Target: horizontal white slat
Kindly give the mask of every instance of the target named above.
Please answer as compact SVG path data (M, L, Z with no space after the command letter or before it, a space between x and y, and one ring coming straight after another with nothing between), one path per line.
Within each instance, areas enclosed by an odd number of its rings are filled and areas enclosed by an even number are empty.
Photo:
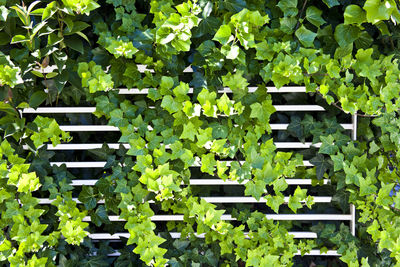
M127 233L117 233L113 234L105 233L99 233L89 234L88 237L92 239L103 240L118 240L122 237L125 238L129 238L130 234L126 232ZM317 238L317 234L313 232L301 232L295 231L293 232L288 232L289 234L294 236L294 238ZM177 239L181 238L181 233L179 232L169 232L172 238ZM193 234L198 238L205 238L205 234ZM243 232L247 239L248 237L248 232Z
M40 107L35 109L33 108L24 108L21 113L30 114L49 113L58 113L56 114L65 113L92 113L97 109L94 107Z
M56 166L60 166L63 164L65 164L67 168L102 168L106 165L106 161L86 161L84 162L50 162L51 167L52 166L54 165Z
M262 198L258 200L252 197L203 197L201 198L207 201L207 202L214 203L267 203L266 199ZM330 203L332 198L333 197L325 196L314 196L314 202L317 203ZM284 197L284 201L287 203L289 201L289 197Z
M40 107L35 109L33 108L24 108L21 113L28 114L52 113L58 113L56 114L65 113L92 113L96 111L96 107ZM274 105L276 111L323 111L326 110L322 107L318 105Z
M340 256L342 255L338 253L337 250L329 250L325 253L321 253L320 250L316 249L311 250L309 251L311 252L305 253L305 255L310 256ZM301 252L299 251L294 255L301 255Z
M65 144L59 144L55 146L51 144L47 144L47 150L85 150L98 149L102 148L103 144L101 143L89 143L75 144L67 143ZM316 143L314 144L310 142L300 143L302 142L275 142L274 145L279 149L304 149L312 147L316 147L317 148L321 146L321 143ZM110 149L119 149L120 145L121 145L128 149L130 148L130 145L126 143L106 143ZM29 149L27 145L23 145L23 149L27 150ZM166 146L167 150L170 146Z
M210 203L267 203L266 199L262 198L258 200L252 197L200 197ZM332 197L328 196L314 196L314 202L317 203L330 203L332 199ZM49 204L53 202L55 200L44 198L40 199L39 200L39 204ZM285 204L289 202L289 197L284 197ZM78 204L82 204L81 203L77 198L73 198L73 200L77 202ZM97 202L99 203L97 204L103 204L105 200L101 200ZM149 200L148 203L156 203L152 200Z
M67 168L102 168L106 165L106 161L86 161L82 162L50 162L50 165L60 166L63 164L65 164ZM309 161L305 160L304 160L302 165L301 166L309 167L313 166ZM196 160L192 166L193 167L199 167L201 166L201 162ZM227 163L227 166L230 166L233 161L223 161ZM240 161L241 164L244 164L245 161Z
M154 70L149 68L148 69L146 65L144 65L138 64L137 67L138 67L138 71L142 73L146 72L144 71L150 71L148 72L154 73ZM188 66L190 67L186 67L183 71L185 73L189 73L193 72L193 71L192 67Z
M322 106L316 105L274 105L276 111L325 111L325 110Z
M72 132L76 132L85 131L85 132L90 131L96 132L101 131L107 132L108 131L119 131L119 128L114 126L104 125L60 125L60 129L64 131ZM287 128L289 124L270 124L271 129L274 130L287 130ZM354 126L351 124L341 124L342 127L347 130L351 130Z
M228 180L224 181L220 179L190 179L190 185L224 185L222 186L231 185L245 185L245 183L249 180L244 180L241 184L237 181ZM312 184L312 180L310 179L286 179L287 184L290 185L310 185ZM89 186L93 186L99 180L72 180L71 186L81 186L85 185ZM327 179L323 179L324 184L329 184L330 181Z
M60 125L60 129L63 131L70 132L75 132L86 131L84 132L93 131L105 131L103 132L110 131L119 131L119 128L114 126L104 125Z
M282 220L311 221L348 221L352 220L352 214L265 214L267 219L276 220ZM184 215L155 215L151 217L151 221L183 221ZM229 214L221 215L221 220L232 221L237 220ZM126 221L123 219L119 218L119 216L114 215L109 217L109 221ZM83 221L91 221L90 216L83 217Z
M267 92L270 93L294 93L299 92L303 93L307 92L305 87L285 86L287 87L282 87L278 89L275 87L267 87ZM136 94L148 94L149 90L148 88L139 89L137 88L128 89L126 88L119 88L119 94L125 95ZM225 93L232 93L231 89L227 87L222 88L224 89L220 89L219 88L218 93L222 94ZM254 93L257 89L259 87L248 87L248 92L250 93ZM188 94L193 94L193 88L189 88L189 90Z

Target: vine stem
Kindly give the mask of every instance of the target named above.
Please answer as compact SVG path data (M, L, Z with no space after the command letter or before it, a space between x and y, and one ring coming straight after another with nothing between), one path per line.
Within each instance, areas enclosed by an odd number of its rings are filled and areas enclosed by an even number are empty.
M305 0L303 4L302 8L299 15L299 19L296 26L295 31L297 30L300 25L300 20L302 16L306 5L308 0Z
M374 118L379 116L377 115L372 115L364 114L360 114L356 112L355 115L361 117ZM334 102L329 105L331 105L346 113L347 113L342 107L337 104L337 102ZM322 98L324 96L319 92L319 88L317 88L316 91Z

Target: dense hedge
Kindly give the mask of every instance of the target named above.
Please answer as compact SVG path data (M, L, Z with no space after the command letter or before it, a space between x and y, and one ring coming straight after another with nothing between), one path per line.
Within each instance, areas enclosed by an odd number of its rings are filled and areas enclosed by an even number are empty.
M121 0L92 1L88 0L35 1L0 0L0 156L0 263L7 266L137 266L141 265L172 266L288 266L295 264L385 266L400 265L400 194L396 195L399 176L398 163L400 159L399 80L398 50L400 13L397 0L304 0L246 0L192 1L155 0L149 1ZM346 224L330 223L310 225L267 220L262 213L309 212L314 203L312 196L321 191L334 195L331 210L348 214L351 203L357 208L357 231L354 237ZM122 143L129 143L131 148L112 150L106 147L88 152L55 153L46 150L43 144L66 142L101 142L118 139ZM22 116L18 109L42 106L84 106L96 106L95 116L77 115ZM240 194L266 200L266 204L217 206L200 199L200 195L226 194ZM189 178L198 176L247 181L243 189L201 189L189 185ZM106 124L119 127L121 134L96 135L64 133L58 124ZM287 113L277 116L273 103L320 103L328 113L313 115ZM74 170L50 165L49 161L72 161L103 160L108 161L103 170ZM107 242L91 242L88 233L129 231L130 235L119 247ZM273 142L281 140L322 142L321 147L292 152L277 150ZM307 94L271 96L265 86L282 87L286 85L306 86ZM303 254L311 249L337 249L341 258L293 257L299 249ZM356 114L358 119L358 141L353 141L338 122L350 118L348 114ZM156 224L150 220L156 212L166 214L184 214L184 221ZM318 232L317 240L296 240L287 231L297 228ZM313 188L289 188L286 178L313 178ZM99 178L95 186L73 187L70 182L77 177ZM148 95L119 95L115 88L149 88ZM269 122L278 120L290 123L287 132L272 133ZM237 222L222 221L220 216L226 212L230 212ZM39 198L55 199L51 205L39 205ZM107 215L119 215L123 222L110 222ZM298 166L307 158L315 167L309 168ZM182 232L182 238L174 240L167 232ZM229 87L233 94L217 94L222 87ZM140 73L138 63L155 71ZM121 253L119 257L107 257L115 248ZM321 179L331 179L331 185L322 186ZM190 168L198 157L201 168ZM248 86L258 87L255 93L248 93ZM324 211L324 207L314 205L313 211ZM90 216L92 223L84 222L84 216ZM191 65L193 73L182 72ZM195 234L205 234L205 238L196 238ZM228 166L224 158L233 161ZM249 240L242 232L249 232ZM290 195L287 204L284 195Z

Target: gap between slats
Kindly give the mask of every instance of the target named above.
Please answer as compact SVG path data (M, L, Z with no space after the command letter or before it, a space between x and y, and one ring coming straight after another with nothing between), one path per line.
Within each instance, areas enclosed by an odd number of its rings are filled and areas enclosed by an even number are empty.
M316 249L312 249L314 250L310 250L310 252L304 254L304 256L342 256L335 250L329 250L325 253L321 253L320 250ZM112 257L117 257L121 255L119 252L115 252L113 253L107 254L107 256ZM299 256L301 256L301 253L299 249L294 255Z
M50 165L60 166L63 164L65 164L67 168L102 168L106 165L107 161L89 161L85 162L50 162ZM199 158L196 158L194 163L193 163L191 167L201 167L201 163ZM302 165L299 166L310 167L315 166L310 163L310 161L304 160ZM226 162L228 167L230 166L233 161L220 161L222 162ZM240 161L239 160L240 164L244 164L246 162L244 161Z
M98 132L105 131L103 132L112 131L120 131L118 127L107 125L60 125L60 129L64 131L73 132L78 132L83 131L88 132L86 131ZM274 130L287 130L287 128L289 124L270 124L271 129ZM353 124L339 124L346 130L352 130L353 128Z

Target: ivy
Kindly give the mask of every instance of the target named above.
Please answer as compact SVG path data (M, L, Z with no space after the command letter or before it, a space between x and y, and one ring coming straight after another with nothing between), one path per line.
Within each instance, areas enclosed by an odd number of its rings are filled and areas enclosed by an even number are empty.
M12 266L70 266L80 264L91 266L128 265L173 266L286 266L306 264L304 259L294 258L296 253L303 255L312 249L337 250L341 261L351 266L391 266L399 263L399 222L400 102L397 25L400 21L400 12L394 0L339 1L335 0L311 1L284 0L266 1L225 0L217 1L161 1L105 0L26 1L21 4L13 1L0 1L0 185L0 263ZM356 236L346 224L327 223L310 226L318 239L295 239L288 232L309 226L300 222L273 221L266 218L265 213L305 213L326 212L313 198L321 192L333 195L331 209L348 215L350 203L357 209ZM72 136L77 143L104 142L104 137L122 144L118 149L103 148L82 153L56 153L48 149L72 141ZM25 108L95 106L95 114L69 114L64 119L56 114L29 115L21 111ZM100 124L118 128L120 134L65 133L59 125ZM118 258L105 257L117 249L105 242L92 242L89 235L101 231L113 233L128 232L130 237L121 240ZM81 172L49 163L71 160L106 161L103 170ZM215 205L205 199L222 193L244 195L260 201L257 205L219 203ZM280 111L276 105L307 104L312 101L323 107L326 113L295 114ZM234 189L190 184L192 179L203 177L242 184ZM309 149L288 152L273 144L281 141L313 143ZM306 94L269 94L269 87L295 86L306 87ZM358 119L357 142L338 122ZM153 215L181 215L182 221L155 222ZM72 181L81 177L98 180L93 186L71 186ZM312 187L294 187L288 182L291 178L312 180ZM322 260L315 256L311 265L338 265L339 259ZM126 95L117 88L133 89L138 94ZM41 198L49 198L51 205L40 205ZM179 232L182 236L175 240L168 232ZM229 213L234 221L222 219ZM189 66L194 73L183 72ZM109 216L116 216L118 221L110 220ZM285 131L276 129L277 122ZM302 166L307 160L312 166Z

